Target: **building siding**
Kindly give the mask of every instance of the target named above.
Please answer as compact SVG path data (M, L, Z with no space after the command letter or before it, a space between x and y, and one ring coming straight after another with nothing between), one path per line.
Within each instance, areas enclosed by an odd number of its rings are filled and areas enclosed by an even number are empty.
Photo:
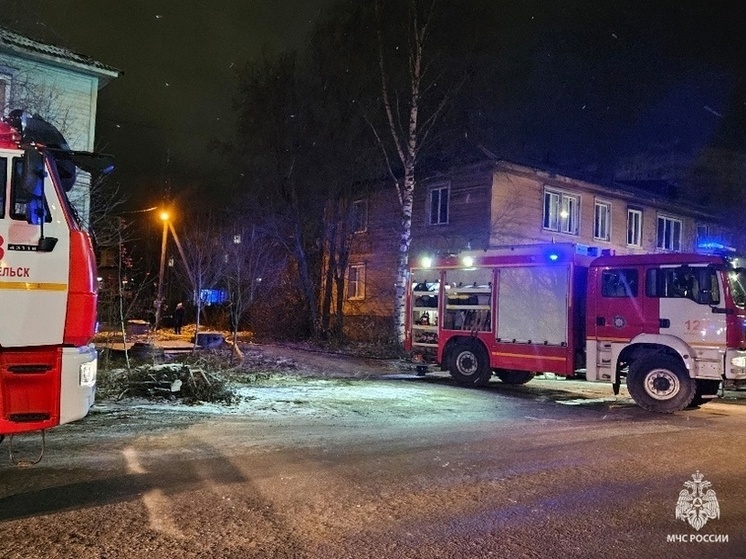
M415 191L410 252L410 262L435 253L456 253L463 250L486 248L493 246L550 242L572 242L595 247L618 254L657 252L657 219L660 214L681 220L681 252L696 251L697 226L702 223L717 224L715 219L697 210L639 193L589 183L538 169L502 161L485 163L457 169L419 181ZM344 308L347 332L353 331L362 324L372 325L371 317L375 317L380 327L391 325L394 306L394 286L400 226L398 218L399 205L393 188L375 193L369 199L369 229L354 240L350 264L364 262L366 266L366 290L364 299L345 302ZM580 202L578 234L574 235L543 229L544 188L565 192L578 197ZM449 210L447 224L430 225L429 191L444 186L449 188ZM610 204L610 235L608 241L594 238L595 200ZM641 247L627 246L627 213L629 208L642 210Z
M56 64L53 58L38 61L36 53L29 53L28 58L16 48L0 48L0 73L11 77L10 93L5 106L0 108L4 116L12 109L23 109L32 114L36 113L59 129L72 150L94 151L96 119L96 110L101 74L91 67L89 72L81 63L73 67L61 60ZM83 219L87 222L90 206L90 176L81 170L69 197Z

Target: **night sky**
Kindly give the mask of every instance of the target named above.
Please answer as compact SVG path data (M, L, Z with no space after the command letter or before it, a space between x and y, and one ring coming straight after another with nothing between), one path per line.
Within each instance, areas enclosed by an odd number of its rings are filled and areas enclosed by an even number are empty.
M526 56L526 73L542 74L535 83L547 83L547 96L538 104L521 106L523 93L502 84L501 94L513 116L506 117L519 129L523 119L539 118L547 133L561 138L566 133L581 137L597 131L596 144L610 137L608 149L634 150L654 143L665 145L667 134L703 143L716 140L743 150L746 121L746 41L746 11L739 2L625 2L609 0L551 2L547 0L521 1L493 5L506 23L494 40L512 44L505 56ZM236 88L235 70L267 52L302 46L314 22L333 0L122 0L117 2L97 0L0 0L0 21L17 31L85 54L123 71L123 75L101 91L98 108L97 149L117 155L120 181L139 196L133 205L157 202L164 178L179 169L192 178L209 172L216 155L206 155L208 143L232 133L232 102Z
M261 57L263 53L301 46L326 0L245 0L241 1L167 0L0 0L0 21L11 28L38 39L63 46L121 70L123 74L100 91L96 149L114 154L118 161L118 177L137 193L161 194L160 182L175 168L188 166L188 172L176 174L198 176L206 169L201 161L207 152L207 145L225 129L231 133L232 101L235 94L237 68Z

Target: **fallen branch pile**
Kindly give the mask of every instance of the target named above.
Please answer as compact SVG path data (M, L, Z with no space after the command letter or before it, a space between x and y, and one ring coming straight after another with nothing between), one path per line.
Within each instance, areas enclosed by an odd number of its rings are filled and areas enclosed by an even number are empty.
M222 379L200 367L183 364L165 364L161 365L145 365L126 370L117 371L116 378L110 379L115 385L118 400L127 397L141 397L158 400L180 400L186 403L211 402L220 402L230 404L235 396Z

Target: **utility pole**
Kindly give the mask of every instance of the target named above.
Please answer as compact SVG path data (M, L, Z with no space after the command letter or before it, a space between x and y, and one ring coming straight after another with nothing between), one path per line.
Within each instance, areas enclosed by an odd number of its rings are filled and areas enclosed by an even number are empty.
M158 330L160 324L163 301L163 288L165 267L165 263L167 240L169 221L169 213L165 210L161 212L160 217L163 223L160 261L158 287L157 292L154 329Z

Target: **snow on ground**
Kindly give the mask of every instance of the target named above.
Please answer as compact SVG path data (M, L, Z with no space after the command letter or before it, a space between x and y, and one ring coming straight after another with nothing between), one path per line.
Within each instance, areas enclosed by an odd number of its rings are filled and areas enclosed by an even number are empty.
M235 396L230 404L220 403L185 404L178 398L158 401L134 397L101 400L92 412L120 412L126 409L154 412L165 412L207 415L245 416L264 418L281 415L303 419L385 415L394 417L416 413L419 405L426 400L444 408L459 409L475 391L455 385L447 372L434 371L421 378L400 360L370 359L277 346L256 346L252 344L251 357L256 365L251 372L224 375L228 387ZM634 406L625 386L621 386L619 395L615 397L609 384L589 382L578 379L566 379L549 374L538 376L528 384L516 386L507 385L494 378L488 388L480 391L485 398L507 396L559 403L570 406ZM727 391L722 402L746 404L746 391Z
M200 403L186 406L177 401L149 401L141 398L117 402L108 401L96 405L102 409L125 406L131 409L141 409L171 411L186 411L197 414L212 414L266 416L281 415L316 416L321 415L328 417L339 414L356 413L361 409L367 414L372 412L387 413L396 413L395 407L408 408L412 406L408 403L432 396L432 387L425 385L421 386L393 381L348 381L340 379L273 378L269 383L233 386L237 398L235 403L228 404L214 403Z

